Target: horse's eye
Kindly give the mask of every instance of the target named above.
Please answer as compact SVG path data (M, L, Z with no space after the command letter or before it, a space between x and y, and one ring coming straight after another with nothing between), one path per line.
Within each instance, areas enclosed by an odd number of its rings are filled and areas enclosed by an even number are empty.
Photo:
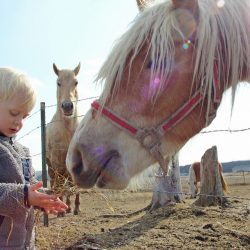
M78 81L76 79L75 84L76 85L78 85Z
M61 86L61 84L59 80L57 80L57 85L60 86Z
M166 59L161 61L160 63L158 59L153 61L152 59L150 60L149 60L147 64L147 68L150 69L155 70L159 68L162 70L166 69L167 65L167 63L168 63Z
M147 65L147 67L149 70L152 66L152 62L153 64L152 60L150 60Z

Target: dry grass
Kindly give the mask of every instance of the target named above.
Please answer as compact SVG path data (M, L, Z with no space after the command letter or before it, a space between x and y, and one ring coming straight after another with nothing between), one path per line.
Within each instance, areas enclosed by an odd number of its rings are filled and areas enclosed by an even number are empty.
M184 204L178 204L169 210L167 209L149 214L142 213L138 215L128 218L107 218L102 216L106 214L127 214L137 210L146 206L150 203L152 196L152 191L132 193L128 191L108 191L92 190L81 194L81 214L76 216L68 214L63 218L57 218L51 214L49 217L49 227L44 227L42 214L39 214L37 224L37 238L36 236L38 250L59 249L118 249L122 250L139 249L206 249L247 249L250 243L250 235L242 233L250 231L250 216L246 209L249 202L250 185L249 174L245 179L248 183L243 185L243 176L238 174L226 175L226 179L229 184L229 191L228 196L244 198L240 199L234 198L230 199L232 206L231 208L223 209L216 207L202 209L198 208L193 208L192 204L194 201L186 198ZM187 177L181 177L182 182L183 192L187 191ZM205 228L213 228L210 231Z

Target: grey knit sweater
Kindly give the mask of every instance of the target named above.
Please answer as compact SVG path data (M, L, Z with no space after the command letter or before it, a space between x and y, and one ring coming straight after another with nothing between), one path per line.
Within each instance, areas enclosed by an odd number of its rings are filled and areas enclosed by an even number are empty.
M36 182L34 169L32 167L29 151L28 149L10 138L4 136L0 136L0 250L9 249L14 250L35 249L34 242L33 224L34 224L34 208L26 208L24 204L24 190L25 181L23 165L23 161L29 162L30 177L28 182L32 183Z

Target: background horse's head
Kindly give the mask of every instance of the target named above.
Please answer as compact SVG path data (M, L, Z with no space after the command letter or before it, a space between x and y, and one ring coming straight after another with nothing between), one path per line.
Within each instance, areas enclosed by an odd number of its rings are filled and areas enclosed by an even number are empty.
M76 184L82 187L89 188L96 184L102 188L125 188L132 177L152 164L158 161L162 167L167 163L166 159L177 152L189 139L196 134L213 119L223 91L240 81L250 79L250 33L249 0L225 0L222 7L213 0L167 0L142 10L128 31L120 38L98 74L97 81L105 82L105 88L99 100L92 104L92 108L87 114L75 133L70 145L67 158L67 166Z
M57 81L57 108L63 116L70 116L74 114L77 100L78 100L78 96L77 87L78 81L76 77L78 75L80 68L80 62L78 65L74 70L59 70L55 64L54 62L53 67L54 71L57 76L58 76Z

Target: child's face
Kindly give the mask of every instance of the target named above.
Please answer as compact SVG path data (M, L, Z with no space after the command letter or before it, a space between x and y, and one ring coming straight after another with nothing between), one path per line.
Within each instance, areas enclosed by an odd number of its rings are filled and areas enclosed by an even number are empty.
M16 135L16 133L20 131L23 125L23 121L29 114L30 110L27 110L27 108L21 106L24 100L23 96L19 93L8 99L3 101L0 101L0 132L6 136L11 137Z

